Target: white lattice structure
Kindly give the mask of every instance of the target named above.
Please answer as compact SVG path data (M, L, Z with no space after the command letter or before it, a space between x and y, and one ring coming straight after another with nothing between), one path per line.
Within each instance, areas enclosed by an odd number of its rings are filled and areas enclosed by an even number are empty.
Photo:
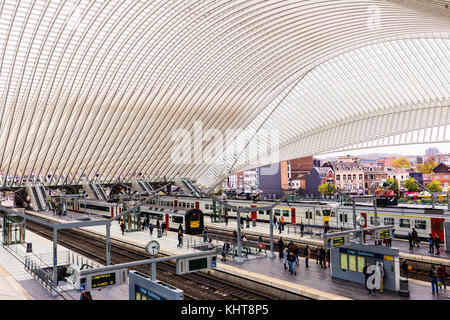
M179 176L195 179L205 185L214 185L230 173L254 167L256 162L242 160L253 140L265 145L263 132L279 129L279 160L355 148L429 141L450 141L450 93L450 13L445 0L301 0L240 0L0 0L0 167L3 185L21 183L32 175L50 183L78 183L83 179L105 182L119 181L128 182L137 175L154 180ZM204 132L203 152L214 155L213 165L185 159L180 165L172 160L173 149L186 134L182 129L193 131L196 121L201 121ZM213 139L218 131L235 130L230 140ZM214 152L233 142L236 147L232 152ZM269 163L271 159L260 152L258 165ZM249 129L241 134L238 129Z

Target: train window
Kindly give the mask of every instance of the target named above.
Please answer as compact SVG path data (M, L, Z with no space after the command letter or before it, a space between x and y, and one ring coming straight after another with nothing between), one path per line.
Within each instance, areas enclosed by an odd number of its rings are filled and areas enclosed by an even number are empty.
M410 220L408 219L399 219L399 226L403 228L410 228Z
M194 208L195 206L195 204L193 203L191 203L191 208Z
M384 218L384 225L394 225L394 218Z
M347 222L349 221L347 220L348 218L347 214L344 214L344 222L348 223Z
M172 218L172 222L177 223L183 223L183 217L177 216L173 216Z
M283 216L284 216L288 217L289 215L289 210L283 210Z
M263 215L264 213L264 211L258 211L259 216L260 215Z
M276 216L280 216L280 210L278 209L274 209L273 211Z
M374 222L374 217L370 217L370 224L375 225ZM377 220L377 225L380 225L380 219L378 216L377 218L376 222Z
M209 204L205 204L205 210L209 210Z
M425 230L426 228L426 220L415 220L415 228L417 229L421 229Z
M169 205L172 206L175 204L171 201L170 203L169 201Z
M339 221L342 222L343 220L343 214L340 214L339 217Z
M316 214L314 215L318 216L321 216L320 211L318 210L316 210Z

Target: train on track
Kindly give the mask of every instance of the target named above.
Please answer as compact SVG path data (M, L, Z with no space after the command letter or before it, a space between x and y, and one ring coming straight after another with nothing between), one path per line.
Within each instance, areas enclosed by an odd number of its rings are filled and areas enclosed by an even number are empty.
M176 231L178 230L179 225L182 225L185 233L190 234L201 234L204 228L204 214L200 209L192 208L177 208L159 205L156 200L152 204L145 206L141 206L139 218L142 219L150 218L154 223L157 219L161 222L165 222L167 230ZM123 203L115 202L108 202L100 200L88 200L77 201L77 199L72 199L68 202L68 206L67 210L74 212L83 213L86 205L86 211L90 214L102 215L106 217L113 217L125 211Z
M446 207L438 206L434 209L426 205L414 205L404 204L395 206L377 207L377 213L378 225L394 225L396 237L406 237L412 228L416 229L420 238L427 239L431 233L434 238L437 234L444 242L444 222L450 222L450 212ZM327 225L331 229L353 229L353 206L335 202L315 201L304 201L302 202L281 202L273 208L273 214L279 220L282 216L287 224L298 224L302 222L307 226L322 226ZM201 216L210 216L219 212L226 213L229 219L236 219L236 211L222 207L219 203L207 198L199 198L187 196L170 196L162 195L152 201L150 206L143 206L141 211L145 214L149 207L161 206L166 210L183 210L196 209L202 212ZM255 208L254 212L242 214L245 219L248 215L251 220L269 223L269 213L257 208L273 205L273 201L255 201L249 200L227 199L227 203L234 207L245 208ZM96 200L87 200L86 206L89 211L111 217L123 211L122 205L118 203L109 203ZM373 205L366 203L357 203L355 207L358 221L364 220L363 227L375 226ZM72 203L72 209L76 210L77 203ZM159 220L170 219L170 215Z

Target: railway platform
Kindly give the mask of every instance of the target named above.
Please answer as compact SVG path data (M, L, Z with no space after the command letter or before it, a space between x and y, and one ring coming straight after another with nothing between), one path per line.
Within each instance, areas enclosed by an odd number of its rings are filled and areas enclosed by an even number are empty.
M30 274L25 270L23 261L26 256L30 256L39 261L50 266L52 262L52 254L53 246L52 242L34 233L27 230L25 237L25 241L32 244L33 253L26 253L26 244L17 244L6 246L0 245L0 300L79 300L80 294L74 291L64 292L62 296L58 295L53 296ZM91 292L93 300L128 300L128 285L124 285L111 288L106 290ZM69 250L58 244L58 261Z
M430 283L411 279L409 282L410 298L400 297L398 293L386 291L375 296L369 296L364 286L354 283L332 278L329 268L323 269L316 265L315 260L310 260L310 269L305 267L304 258L301 258L296 277L284 270L282 260L278 258L271 259L263 255L248 259L242 264L230 260L223 262L219 260L216 269L212 272L236 276L242 279L249 279L254 282L262 284L313 299L339 300L360 299L367 300L447 300L450 293L444 292L438 295L432 295ZM176 233L168 231L166 236L158 239L156 229L150 237L149 230L133 232L122 234L118 223L112 223L111 228L111 238L144 248L150 240L158 240L161 247L161 253L174 255L194 250L192 245L188 245L188 240L193 241L200 237L185 235L184 244L182 248L177 247L178 242ZM101 235L106 235L104 226L84 227L83 229ZM258 226L243 229L243 233L257 232ZM264 234L263 230L264 226L259 226L259 233ZM229 222L228 227L234 231L233 224ZM312 238L317 243L323 242L316 238ZM216 245L222 247L222 242L218 241ZM288 241L288 237L284 236L285 231L282 238ZM52 220L59 221L54 216ZM311 238L308 234L305 239ZM206 225L214 226L207 223Z
M400 251L400 258L408 259L439 264L440 263L450 266L450 252L446 252L444 247L440 247L440 255L435 255L428 252L428 244L424 242L421 243L419 248L415 247L413 250L409 250L409 244L407 240L397 239L392 239L392 247L398 248ZM323 245L323 242L318 234L318 231L312 233L309 231L304 233L302 238L299 233L289 232L287 226L280 234L278 229L274 229L273 233L276 242L280 236L285 240L301 241L316 245ZM269 237L270 233L268 224L259 222L254 228L250 223L250 227L241 229L244 234ZM237 229L236 222L235 220L230 220L227 226L225 223L212 223L206 218L204 224L207 227L218 228L226 230L230 232ZM366 244L373 244L373 240L366 239Z

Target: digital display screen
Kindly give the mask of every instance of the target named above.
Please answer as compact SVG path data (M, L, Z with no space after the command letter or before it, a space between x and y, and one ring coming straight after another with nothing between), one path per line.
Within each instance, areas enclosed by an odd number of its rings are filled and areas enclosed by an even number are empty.
M108 274L97 275L92 277L91 280L92 288L97 288L104 287L116 284L116 274L114 273L106 273Z
M333 246L341 246L345 244L345 237L336 237L338 238L333 238Z
M381 230L380 233L380 239L384 239L389 238L391 237L390 232L390 230Z
M199 259L195 259L189 260L189 271L193 271L207 268L207 258L201 258Z

